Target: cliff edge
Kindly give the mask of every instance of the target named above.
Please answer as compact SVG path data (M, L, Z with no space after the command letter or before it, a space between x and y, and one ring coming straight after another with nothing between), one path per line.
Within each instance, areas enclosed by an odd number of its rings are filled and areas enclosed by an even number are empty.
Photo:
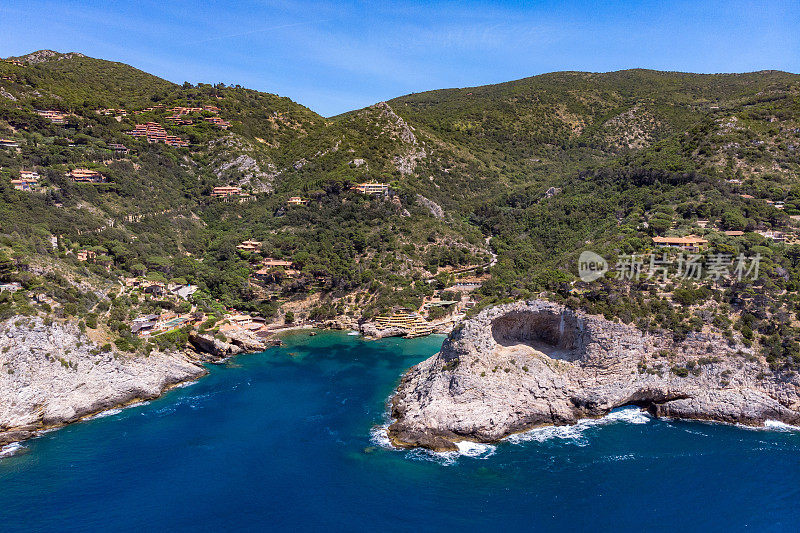
M760 425L769 419L800 425L800 378L794 374L774 372L749 350L714 333L694 333L683 342L674 342L670 335L642 333L639 329L541 300L534 300L491 307L454 329L437 354L415 366L404 375L391 402L392 423L388 430L391 441L399 447L424 447L440 451L457 449L453 443L462 440L489 442L538 426L571 424L582 418L603 416L616 407L636 404L657 416Z
M167 389L179 383L197 379L207 371L187 354L154 352L146 357L120 354L112 351L103 351L89 340L74 323L54 321L46 324L42 318L19 317L0 322L0 445L34 436L38 430L65 425L92 414L136 401L153 399L159 396Z

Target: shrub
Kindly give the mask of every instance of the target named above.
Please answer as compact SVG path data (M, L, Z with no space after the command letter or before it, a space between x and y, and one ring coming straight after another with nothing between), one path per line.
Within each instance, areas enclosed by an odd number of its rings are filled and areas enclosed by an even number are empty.
M681 367L673 366L671 369L672 373L679 377L686 377L689 375L689 371L686 367Z

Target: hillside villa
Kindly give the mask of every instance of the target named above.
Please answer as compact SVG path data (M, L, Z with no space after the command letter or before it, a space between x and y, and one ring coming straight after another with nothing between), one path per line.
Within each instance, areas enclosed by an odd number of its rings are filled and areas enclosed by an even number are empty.
M80 249L76 254L78 261L86 262L87 261L93 261L97 255L94 251L86 249Z
M203 119L219 127L224 130L227 130L231 125L231 123L222 119L218 117L207 117Z
M15 140L12 139L0 138L0 147L5 148L18 148L19 146L19 142Z
M308 204L308 200L301 198L302 197L292 196L294 197L290 197L287 201L287 205L294 206L303 206L307 204Z
M71 178L73 182L90 183L100 183L105 181L105 177L100 172L84 168L77 168L67 173L67 176Z
M294 264L290 261L281 260L270 258L266 258L262 261L261 265L268 267L274 267L287 268L292 266Z
M226 315L225 318L228 323L223 323L220 327L220 332L227 333L236 333L241 331L252 334L264 329L266 325L266 320L261 317L256 317L246 314L234 314L232 315Z
M292 278L300 274L299 270L292 269L293 263L290 261L281 260L270 258L266 258L261 263L261 268L253 274L258 279L262 281L276 280L279 277L285 277Z
M127 116L127 111L124 109L119 109L109 108L107 109L103 109L97 110L97 113L104 116L118 116L122 117Z
M481 287L484 282L480 279L461 279L463 280L458 280L450 287L448 287L444 290L453 291L468 292L476 289Z
M32 183L21 179L12 179L10 182L15 190L26 191L30 191L34 190L36 183Z
M257 252L261 251L262 243L258 241L247 240L240 243L242 244L237 245L237 249L244 251Z
M135 137L143 137L147 139L148 143L154 143L163 142L168 145L186 147L190 144L185 140L178 136L168 135L162 125L156 122L149 122L142 124L136 124L135 128L125 134Z
M231 197L238 197L242 195L241 187L231 186L222 186L220 187L214 187L211 193L211 198L220 198L227 199Z
M389 189L388 184L372 182L368 183L362 183L351 187L351 190L355 190L364 194L387 194Z
M141 110L137 111L134 111L135 114L140 114L142 113L162 110L166 107L162 104L158 104L151 107L145 108Z
M38 184L39 174L34 171L29 171L21 170L19 179L12 179L11 182L12 186L17 190L27 191L34 190Z
M392 328L397 328L405 330L405 338L410 338L430 335L435 328L417 312L413 312L407 309L402 309L397 312L390 315L379 316L375 318L376 328L382 330Z
M653 237L653 243L657 246L662 247L677 248L689 252L698 252L703 250L708 246L708 241L698 236L691 235L684 237Z
M199 113L204 111L216 114L219 112L219 108L215 106L211 105L205 105L201 107L182 107L178 106L168 109L169 112L173 113L173 116L177 116L189 114L194 113Z
M131 326L131 332L140 337L144 337L174 330L196 320L191 315L187 314L179 315L173 312L166 311L160 314L152 314L139 317L133 320Z
M107 146L116 153L121 154L127 154L129 153L129 149L123 144L115 143L111 143Z
M754 232L765 238L770 239L777 242L786 242L787 238L786 234L782 232L774 230L767 230L765 231L758 231Z
M51 121L51 123L61 125L65 124L66 120L66 115L60 111L54 110L37 110L36 113L40 116Z
M191 125L195 122L191 119L187 118L183 118L180 116L169 116L164 119L174 124L179 125Z
M124 277L122 280L126 288L137 288L141 286L143 282L140 278L134 277Z

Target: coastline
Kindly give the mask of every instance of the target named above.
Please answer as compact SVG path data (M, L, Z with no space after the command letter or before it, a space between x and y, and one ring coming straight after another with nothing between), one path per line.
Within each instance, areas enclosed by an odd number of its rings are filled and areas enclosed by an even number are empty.
M0 365L4 370L0 375L0 447L34 438L43 432L55 430L114 409L121 409L158 398L175 388L198 380L208 374L207 363L218 364L243 351L224 353L203 352L189 345L181 352L154 352L147 356L132 356L111 352L104 353L71 322L55 322L47 324L39 317L22 320L12 319L0 323Z
M709 419L660 417L654 416L646 409L633 406L625 406L613 410L603 415L583 417L570 424L542 424L512 432L496 440L481 441L468 438L458 438L451 441L454 447L433 448L416 444L411 445L396 440L388 428L397 420L393 419L376 426L370 431L372 443L388 450L399 451L422 450L436 456L447 458L451 454L455 453L466 456L475 456L469 451L476 446L489 446L494 447L504 444L518 444L530 441L542 442L553 439L580 439L585 430L596 426L619 422L642 424L651 421L669 422L673 421L731 427L744 430L780 433L800 433L800 425L787 424L778 420L767 419L760 425L747 424ZM627 412L633 415L620 415Z
M128 394L122 393L116 397L97 398L98 404L94 407L82 409L78 414L46 423L40 420L33 423L6 427L0 430L0 450L36 437L44 433L56 430L70 425L88 420L109 411L123 409L160 398L173 389L199 380L209 374L208 364L214 365L221 364L236 356L258 353L258 350L233 352L227 352L221 348L224 343L215 340L212 351L202 351L190 343L182 353L159 354L163 357L184 361L191 365L189 371L176 376L165 375L157 390L151 390L146 393L140 388L135 388ZM323 323L290 325L270 330L270 337L264 340L263 350L269 347L268 339L280 340L282 336L296 332L313 330L328 331L344 331L329 321ZM71 323L52 327L64 328L74 337L61 346L64 353L71 349L62 346L76 346L82 343L88 348L91 344L89 340L83 337ZM350 330L365 340L375 340L379 339L364 335L360 328ZM37 327L41 330L43 326L40 322ZM56 396L48 400L58 400Z
M538 299L490 307L464 323L444 343L440 352L406 371L390 400L391 419L389 437L396 446L407 448L422 447L440 451L454 451L461 440L494 444L509 436L549 426L570 426L582 420L601 418L618 407L633 406L645 409L654 417L716 422L761 427L768 421L800 426L799 378L776 373L744 347L712 332L699 334L677 342L670 335L641 332L635 328Z
M132 397L94 411L85 413L76 419L48 425L39 426L35 428L13 428L0 432L0 448L22 443L28 440L39 437L43 434L75 424L96 418L106 412L134 407L159 398L163 396L171 390L199 380L210 373L204 368L204 372L177 382L167 384L156 395L143 397Z
M44 433L56 430L77 423L89 420L108 411L123 409L160 398L171 390L199 380L209 374L208 364L215 365L221 364L238 355L248 355L259 351L243 351L221 355L202 351L189 344L183 352L160 354L162 357L184 361L192 366L187 371L176 376L166 374L157 389L146 392L140 387L135 388L128 394L122 393L116 397L96 398L97 407L82 409L79 414L45 423L41 420L33 423L4 427L0 432L0 451L7 450L1 457L13 456L13 452L8 452L9 447L37 437ZM300 325L277 328L271 332L270 338L278 339L282 335L298 331L317 329L335 331L320 325L304 324ZM88 339L82 338L73 324L65 326L75 338L65 345L76 346L84 342L90 346ZM262 349L266 349L270 346L265 343ZM63 351L68 354L71 349L67 348ZM48 400L59 400L56 396ZM40 330L43 324L39 323Z

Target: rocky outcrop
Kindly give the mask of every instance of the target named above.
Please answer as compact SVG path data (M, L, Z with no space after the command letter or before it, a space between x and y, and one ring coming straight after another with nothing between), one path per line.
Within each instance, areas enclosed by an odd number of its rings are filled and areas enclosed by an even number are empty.
M17 101L17 98L13 95L5 90L5 88L0 88L0 96L1 96L12 101Z
M442 207L435 202L431 200L420 194L416 194L416 202L423 207L427 209L435 218L442 219L444 218L444 211Z
M551 198L561 193L563 189L556 187L551 187L545 192L544 197L546 199Z
M87 56L78 52L61 53L51 50L40 50L20 57L19 59L25 63L31 65L53 60L61 61L62 60L76 58L83 58Z
M227 332L231 344L235 345L236 347L240 348L241 352L246 353L259 352L265 350L267 346L263 339L257 337L249 331L240 330L242 331L231 331Z
M670 335L646 334L636 328L572 310L549 302L537 300L492 307L455 328L438 354L408 370L390 403L394 421L388 432L395 445L406 447L421 446L437 450L455 449L454 441L465 440L491 442L536 426L571 424L582 418L602 416L618 406L637 405L659 416L759 425L770 419L800 425L800 379L795 375L774 373L742 346L732 346L717 334L696 334L681 343L674 343Z
M402 143L402 153L394 155L392 159L396 169L403 175L409 175L413 174L419 162L427 157L426 150L422 147L414 132L414 128L407 123L403 118L396 114L389 104L385 102L380 102L370 107L369 110L378 112L378 119L384 121L385 125L384 131Z
M258 155L258 151L253 143L235 135L231 134L218 140L209 143L209 149L215 154L211 165L215 174L218 178L232 182L240 186L250 186L253 192L271 192L273 188L273 181L280 173L273 163L264 160Z
M198 378L206 373L205 369L182 354L153 352L148 356L134 356L102 351L80 332L74 324L55 321L47 324L40 318L17 318L0 322L0 444L27 438L44 428L61 426L98 412L137 401L156 398L173 385Z
M404 336L407 332L404 328L394 327L379 329L375 323L370 322L362 323L359 329L364 337L376 340L387 337L400 336Z
M242 352L242 348L234 344L216 338L210 334L191 333L189 337L189 342L193 348L197 351L201 360L208 362L217 362Z
M355 330L359 329L358 322L352 318L347 316L340 316L336 318L328 320L322 323L322 327L326 329L339 330Z

